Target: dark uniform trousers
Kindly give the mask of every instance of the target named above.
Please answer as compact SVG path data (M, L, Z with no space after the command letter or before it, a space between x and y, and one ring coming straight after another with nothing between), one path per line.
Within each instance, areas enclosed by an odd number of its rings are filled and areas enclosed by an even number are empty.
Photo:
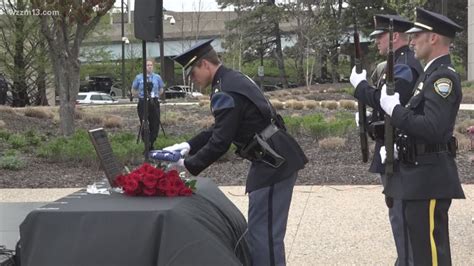
M394 67L395 89L400 95L400 100L402 104L406 104L414 92L412 89L415 85L418 78L423 71L422 67L419 61L415 59L413 51L410 50L408 46L403 46L395 51ZM357 87L354 95L358 100L374 109L372 115L369 119L370 123L384 121L384 113L379 103L381 87L386 83L385 79L386 75L386 65L375 81L376 87L371 87L367 81L361 82ZM389 219L397 251L397 260L396 265L404 265L399 263L411 259L405 251L405 242L406 236L403 229L402 206L402 201L398 199L394 199L390 197L386 197L386 202L388 207ZM373 173L380 173L382 182L385 188L386 180L384 173L384 166L381 161L380 154L380 149L384 144L383 135L378 137L369 126L369 131L375 140L375 146L373 159L369 171Z
M261 265L286 265L285 260L285 251L284 240L290 205L297 174L295 172L291 177L270 186L255 190L249 193L248 230L248 241L252 259L252 265L256 266Z
M446 55L435 59L417 82L414 95L405 107L398 105L393 110L391 121L398 131L397 140L400 161L394 166L400 170L394 172L393 176L384 180L384 191L385 195L402 201L403 227L406 236L404 246L405 254L413 258L399 261L399 265L451 265L451 260L448 227L448 213L452 198L465 198L460 182L454 156L447 148L454 130L454 125L462 96L460 80L452 67L450 57Z
M402 204L404 223L404 228L406 237L405 253L410 255L403 261L398 261L398 265L451 265L451 259L448 228L448 211L451 203L451 199L432 199L430 200L404 200Z
M150 149L154 149L153 145L156 140L158 136L160 125L160 103L158 98L152 98L149 100L148 111L148 122L150 131L149 134L150 145ZM137 110L140 121L140 125L142 125L144 116L144 105L145 101L141 98L140 98L137 106ZM141 135L144 142L144 131L142 127Z

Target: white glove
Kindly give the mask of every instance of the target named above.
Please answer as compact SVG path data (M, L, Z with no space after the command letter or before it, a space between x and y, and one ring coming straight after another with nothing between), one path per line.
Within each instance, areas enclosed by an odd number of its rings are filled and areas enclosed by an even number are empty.
M359 127L359 112L356 112L355 114L355 118L356 126Z
M359 127L359 112L356 112L355 114L355 118L356 126ZM368 117L372 115L372 112L368 111L366 111L366 117Z
M366 76L367 74L365 69L363 69L361 73L356 73L356 67L354 66L352 70L350 78L350 82L355 89L359 84L362 81L366 80Z
M392 116L393 110L395 107L395 106L400 104L399 95L399 93L395 93L394 95L389 96L386 91L387 89L386 85L383 85L381 92L380 104L383 110L390 116Z
M382 146L379 153L381 158L381 163L384 164L386 160L386 150L385 146ZM396 144L394 144L394 158L395 160L398 159L398 150Z
M171 163L168 165L168 169L174 169L179 170L177 169L182 168L186 169L184 163L184 159L182 158L180 159L176 162Z
M163 150L168 151L180 151L181 155L184 156L188 154L190 150L190 146L189 143L185 142L183 142L181 143L172 145L172 146L165 147Z

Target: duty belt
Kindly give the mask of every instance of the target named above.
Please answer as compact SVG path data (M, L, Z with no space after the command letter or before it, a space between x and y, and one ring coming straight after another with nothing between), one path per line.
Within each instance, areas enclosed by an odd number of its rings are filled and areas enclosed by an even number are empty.
M271 124L265 128L265 129L261 131L260 135L262 139L266 141L267 140L273 136L279 129L276 125L272 124Z
M440 152L448 151L448 145L446 144L415 144L416 149L416 153L417 155L421 155L429 153L433 153Z

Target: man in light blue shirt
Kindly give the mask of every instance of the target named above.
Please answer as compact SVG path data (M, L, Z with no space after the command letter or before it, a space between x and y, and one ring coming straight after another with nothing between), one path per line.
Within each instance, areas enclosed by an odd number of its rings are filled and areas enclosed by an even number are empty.
M147 60L146 64L147 74L147 81L151 83L152 87L149 96L148 120L150 131L149 138L150 150L154 149L153 145L158 135L160 123L160 108L159 97L163 94L164 90L164 84L160 76L153 72L153 68L154 64L152 60ZM144 83L143 74L138 74L135 78L132 84L132 93L134 97L138 97L139 101L137 106L137 110L141 125L143 121L144 105ZM141 133L143 140L144 134L143 129Z

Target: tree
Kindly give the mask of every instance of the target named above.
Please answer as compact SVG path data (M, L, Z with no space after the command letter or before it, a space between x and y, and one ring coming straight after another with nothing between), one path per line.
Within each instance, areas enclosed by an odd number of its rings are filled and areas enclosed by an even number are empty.
M6 75L11 81L11 88L13 99L13 106L21 107L29 104L36 105L47 105L46 94L46 86L48 85L47 72L49 70L47 60L45 56L47 49L45 41L39 33L38 18L31 10L28 5L28 1L23 0L13 1L3 1L0 4L0 11L2 15L0 19L0 51L0 62Z
M285 18L282 15L282 8L276 4L274 0L260 0L256 2L248 0L243 1L235 0L216 0L222 9L230 5L236 6L238 14L237 18L226 23L226 27L230 32L226 37L224 47L229 48L244 47L243 54L244 62L251 61L257 58L261 58L266 55L272 55L277 63L279 70L280 78L285 87L287 87L287 83L283 55L281 41L282 35L280 31L279 23Z
M47 41L49 48L49 55L52 63L56 86L58 90L60 102L60 126L63 135L68 136L73 134L75 130L74 125L74 111L75 103L80 83L80 66L79 55L82 42L88 33L97 25L99 21L113 6L115 0L56 0L50 1L32 0L33 7L43 14L40 18L41 31Z

